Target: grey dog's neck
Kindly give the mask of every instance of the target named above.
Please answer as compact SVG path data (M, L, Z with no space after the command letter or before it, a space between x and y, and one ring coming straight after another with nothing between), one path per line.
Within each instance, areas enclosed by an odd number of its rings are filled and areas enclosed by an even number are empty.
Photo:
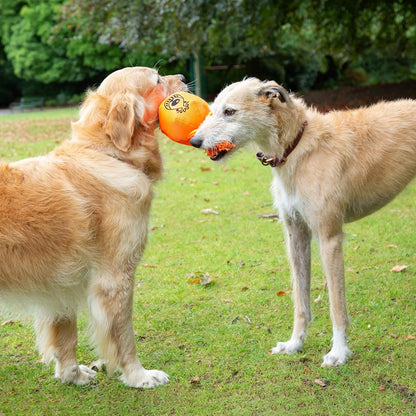
M293 142L288 146L284 152L282 157L280 158L274 156L270 156L260 152L257 153L256 156L261 163L265 166L277 167L281 166L285 164L289 156L295 149L299 143L303 135L305 129L308 123L306 120L305 120L301 128Z

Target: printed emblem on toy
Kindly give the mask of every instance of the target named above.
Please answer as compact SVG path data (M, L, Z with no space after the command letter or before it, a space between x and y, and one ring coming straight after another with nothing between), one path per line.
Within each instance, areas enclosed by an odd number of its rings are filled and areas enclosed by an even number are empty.
M186 92L177 92L167 97L159 106L159 126L162 132L172 140L185 145L190 145L190 141L198 128L204 120L210 113L210 109L208 103L201 98L193 94Z
M181 93L175 93L168 97L164 102L164 107L168 110L176 111L177 113L181 113L186 112L189 108L189 101L186 101L184 97Z

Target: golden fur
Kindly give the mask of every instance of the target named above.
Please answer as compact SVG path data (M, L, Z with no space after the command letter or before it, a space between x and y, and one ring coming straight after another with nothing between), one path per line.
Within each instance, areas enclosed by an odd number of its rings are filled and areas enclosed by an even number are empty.
M117 71L107 77L96 91L89 92L80 110L80 118L72 127L72 137L47 155L0 165L0 299L20 310L25 307L34 313L37 344L45 361L56 360L55 375L64 382L83 384L91 380L96 373L87 367L78 365L76 357L77 330L76 323L77 308L88 301L98 351L109 372L119 369L126 384L135 387L150 387L168 382L168 376L161 371L144 369L137 358L132 321L132 301L135 269L142 255L146 243L149 211L152 199L152 185L161 175L162 164L157 142L153 134L159 104L167 95L185 88L181 76L160 77L155 69L132 67Z
M227 87L218 96L211 107L212 116L207 117L191 141L194 146L206 149L213 149L221 142L228 141L236 146L230 152L213 155L214 161L231 154L247 143L254 144L270 157L280 159L307 123L299 143L288 157L284 165L272 169L274 177L272 187L275 202L286 229L286 238L293 279L295 311L293 332L290 341L278 343L272 353L293 353L301 350L310 317L310 244L312 234L317 238L329 289L331 319L333 324L333 345L331 350L324 358L323 365L338 365L346 362L350 354L346 339L348 321L345 297L342 245L342 223L362 218L380 208L391 200L415 177L416 169L416 100L400 100L393 102L382 102L367 108L322 114L306 106L303 100L290 94L275 82L262 82L257 79L251 78Z

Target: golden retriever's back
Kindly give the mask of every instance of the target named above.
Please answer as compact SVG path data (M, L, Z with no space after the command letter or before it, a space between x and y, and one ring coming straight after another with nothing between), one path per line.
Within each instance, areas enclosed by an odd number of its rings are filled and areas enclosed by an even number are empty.
M64 173L56 168L56 164L45 157L26 160L24 163L4 164L0 167L0 296L6 292L19 292L23 294L36 287L36 291L51 289L56 285L72 285L70 281L65 281L66 276L69 280L75 271L85 269L86 265L81 265L81 259L85 256L80 256L79 247L88 247L87 240L91 238L90 215L84 201L74 194L73 190Z

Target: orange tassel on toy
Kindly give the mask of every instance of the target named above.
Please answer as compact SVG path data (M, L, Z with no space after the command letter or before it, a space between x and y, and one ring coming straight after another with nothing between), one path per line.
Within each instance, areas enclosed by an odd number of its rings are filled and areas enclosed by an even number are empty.
M228 141L224 141L220 143L213 148L207 149L205 150L208 157L212 157L221 152L224 151L228 152L229 151L234 147L235 147L235 145Z

